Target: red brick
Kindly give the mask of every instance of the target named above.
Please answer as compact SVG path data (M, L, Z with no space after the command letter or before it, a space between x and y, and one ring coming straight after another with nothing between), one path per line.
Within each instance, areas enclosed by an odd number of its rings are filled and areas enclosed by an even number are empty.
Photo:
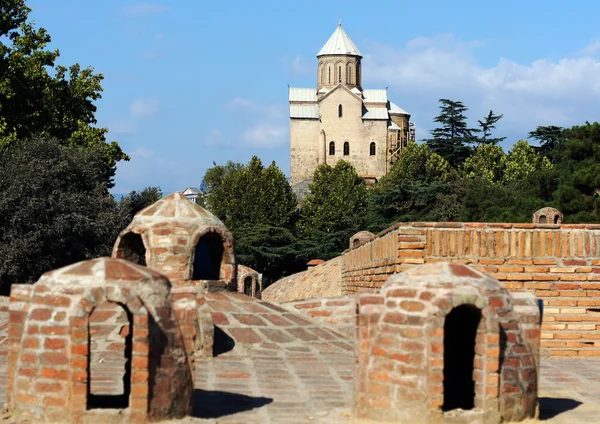
M35 391L38 392L46 393L50 392L51 393L61 392L63 388L63 384L56 382L38 382L35 386Z
M34 320L46 321L50 319L52 315L52 310L47 308L36 308L31 311L30 318Z
M64 349L66 345L66 340L64 339L51 338L47 338L44 343L44 348L47 349L55 350L60 349Z

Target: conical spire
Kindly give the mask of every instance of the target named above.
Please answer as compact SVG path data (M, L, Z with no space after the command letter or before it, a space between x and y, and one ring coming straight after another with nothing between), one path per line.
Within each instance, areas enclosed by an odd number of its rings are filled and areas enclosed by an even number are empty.
M362 57L360 52L350 38L343 29L340 18L339 24L336 29L329 39L322 48L317 55L317 57L324 55L349 55Z

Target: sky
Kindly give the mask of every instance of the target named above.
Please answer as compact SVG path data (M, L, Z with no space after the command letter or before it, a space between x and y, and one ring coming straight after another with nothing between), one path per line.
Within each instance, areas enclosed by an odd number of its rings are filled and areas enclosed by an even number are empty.
M118 164L113 193L123 193L157 185L166 194L199 185L207 168L230 160L247 163L254 154L267 165L274 161L289 177L289 127L287 87L316 87L316 54L334 31L341 15L344 29L363 54L363 88L388 88L388 98L410 113L416 125L418 141L428 136L439 109L438 98L462 101L468 108L469 123L473 126L491 110L505 116L498 122L495 135L508 137L502 145L506 149L539 125L571 126L600 120L600 30L597 24L600 2L583 0L567 3L555 0L454 1L440 0L406 1L238 0L221 1L181 0L146 2L116 0L30 0L31 18L52 35L51 47L60 49L59 64L90 66L104 75L102 99L97 102L97 125L109 128L109 140L117 140L132 160Z

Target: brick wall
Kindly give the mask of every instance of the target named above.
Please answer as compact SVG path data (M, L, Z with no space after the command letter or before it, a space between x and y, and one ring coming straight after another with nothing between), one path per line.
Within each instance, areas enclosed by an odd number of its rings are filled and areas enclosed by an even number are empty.
M541 349L541 356L600 356L600 261L600 225L497 224L475 223L400 223L384 231L374 240L357 248L348 251L343 255L342 288L344 294L350 294L364 288L373 289L381 287L391 274L403 271L415 265L439 261L447 261L468 264L502 282L505 287L514 292L529 291L542 300L544 307Z
M343 296L339 297L318 299L309 299L300 301L284 303L280 305L294 312L304 314L313 320L321 323L331 328L340 333L353 338L355 334L356 322L356 301L355 297Z

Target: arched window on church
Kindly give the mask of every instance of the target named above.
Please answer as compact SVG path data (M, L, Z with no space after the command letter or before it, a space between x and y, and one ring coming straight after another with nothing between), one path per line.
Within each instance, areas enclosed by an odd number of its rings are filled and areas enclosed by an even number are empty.
M329 144L329 155L333 156L334 154L335 156L335 142L333 141L332 140Z
M349 154L349 142L345 142L343 148L343 154L344 156L348 156Z
M341 83L342 81L342 69L341 64L338 69L338 82Z
M348 84L353 84L352 77L352 68L350 65L348 68L348 77L347 75Z
M376 146L374 142L371 142L370 145L370 156L375 156L376 152Z
M332 83L331 82L331 66L329 66L328 69L328 84Z
M338 116L340 119L343 115L343 108L341 104L338 107Z

